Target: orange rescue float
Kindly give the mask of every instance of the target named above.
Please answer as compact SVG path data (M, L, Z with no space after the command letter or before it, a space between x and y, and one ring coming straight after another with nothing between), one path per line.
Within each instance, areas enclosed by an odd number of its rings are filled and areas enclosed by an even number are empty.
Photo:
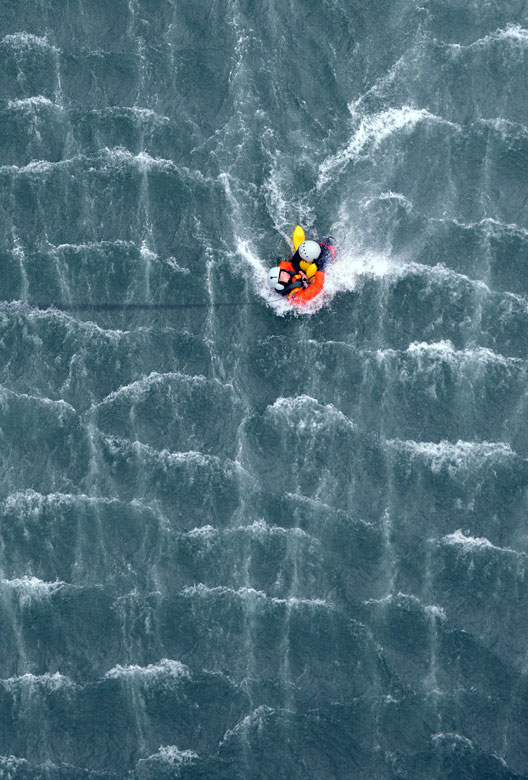
M301 262L301 268L308 278L309 283L306 287L293 290L288 294L288 300L296 307L304 306L322 293L324 287L325 277L325 271L318 269L316 263L310 263ZM305 234L303 228L298 224L293 233L293 241L294 249L296 252L298 248L305 240ZM278 265L282 269L295 273L295 269L289 261L283 261ZM335 247L331 244L325 244L321 242L322 246L329 250L332 261L334 260L336 253Z

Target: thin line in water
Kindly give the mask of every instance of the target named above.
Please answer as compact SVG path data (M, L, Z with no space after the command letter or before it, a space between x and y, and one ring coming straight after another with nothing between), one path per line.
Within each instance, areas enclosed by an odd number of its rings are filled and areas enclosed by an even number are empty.
M42 310L48 310L53 309L63 311L113 311L158 310L203 309L226 307L261 306L259 301L246 301L205 302L193 303L89 303L33 302L35 303L17 301L9 302L4 302L4 304L11 305L15 303L30 308Z

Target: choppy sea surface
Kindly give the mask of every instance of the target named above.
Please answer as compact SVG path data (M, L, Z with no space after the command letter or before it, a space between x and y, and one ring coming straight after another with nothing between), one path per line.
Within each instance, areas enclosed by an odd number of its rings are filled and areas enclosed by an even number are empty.
M188 780L448 778L528 778L528 4L523 0L63 0L2 0L0 18L0 780ZM325 301L295 315L263 285L267 268L290 253L290 235L298 221L312 237L334 234L340 254L328 274Z

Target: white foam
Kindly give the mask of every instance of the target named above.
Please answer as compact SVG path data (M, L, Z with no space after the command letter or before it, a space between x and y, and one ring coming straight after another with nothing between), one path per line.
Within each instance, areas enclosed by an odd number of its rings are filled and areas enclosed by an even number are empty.
M515 223L505 223L499 220L492 218L484 218L477 223L477 224L491 229L501 233L512 234L522 238L528 238L528 229L521 227Z
M486 119L479 119L479 123L491 129L500 135L503 141L512 136L516 138L528 136L528 128L524 125L520 123L510 121L503 118L490 118Z
M407 59L414 56L416 51L415 47L409 47L389 69L386 73L376 80L372 86L367 89L367 91L355 100L348 104L348 109L352 118L357 119L361 114L361 107L369 97L383 95L384 90L388 88L391 90L394 83L401 70L404 74L403 78L407 78L404 69L407 65Z
M239 721L232 729L228 729L224 734L219 744L221 745L226 742L229 738L247 730L249 728L254 725L262 725L266 717L273 714L274 710L270 707L266 705L261 705L254 710Z
M100 249L105 249L113 247L123 248L129 250L136 248L136 244L132 241L117 239L115 240L104 240L84 243L80 244L64 243L56 245L48 244L52 251L68 251L77 252L96 251Z
M461 545L466 550L484 549L486 548L491 549L495 547L489 540L483 537L476 538L469 536L465 536L462 531L459 529L451 534L447 535L442 538L442 542L452 545Z
M424 610L431 616L440 620L445 621L447 618L444 608L436 605L425 605Z
M216 467L225 472L232 468L241 469L239 465L230 459L222 458L197 451L190 451L172 452L168 450L158 450L146 444L116 436L103 436L102 437L114 455L127 450L142 458L147 458L171 466L185 464L198 468L207 468Z
M431 617L439 619L443 621L447 619L445 611L442 607L435 605L425 605L419 598L412 594L406 594L401 591L396 594L391 593L384 597L376 599L372 598L361 602L366 605L375 604L383 605L392 604L408 608L410 606L418 608Z
M357 517L351 520L350 515L343 510L337 509L318 498L314 498L303 495L299 493L286 492L284 497L298 504L303 504L318 511L319 513L323 512L327 513L334 518L342 516L348 523L352 523L356 525L360 525L365 528L375 529L375 526L371 523ZM315 540L317 544L320 541Z
M0 166L0 173L4 173L18 175L41 175L46 174L55 169L59 168L68 167L73 162L80 160L86 160L83 154L75 157L57 161L43 160L34 160L22 166L10 165L4 165Z
M457 289L466 284L490 294L491 290L483 281L476 280L448 268L442 264L431 266L412 261L406 262L381 252L366 251L349 246L341 248L337 260L326 270L325 287L325 294L331 298L339 291L353 291L357 289L359 284L363 278L387 279L392 282L414 275L423 276L442 285L447 284ZM527 308L527 301L522 298L523 306ZM506 292L505 296L518 297Z
M391 282L413 276L425 277L429 282L449 287L459 293L467 286L488 295L515 302L524 312L528 312L528 297L514 293L492 291L486 283L451 269L441 263L434 265L428 265L412 261L408 262L381 252L366 251L349 246L342 246L335 262L327 268L325 282L325 296L331 298L339 291L355 291L363 278L386 279ZM506 231L527 237L528 231L524 233L522 228L512 225L505 225L488 218L472 225L460 225L464 227L487 226L494 226ZM438 221L455 221L430 218Z
M34 576L26 576L10 580L8 579L0 579L0 585L13 589L18 595L22 604L48 597L63 587L67 586L67 583L60 581L46 582Z
M216 379L208 379L202 375L190 375L179 372L167 372L163 373L155 372L151 372L148 376L144 376L137 380L129 384L122 386L108 395L89 409L93 409L113 402L124 397L132 402L136 402L143 398L149 392L152 387L159 386L163 386L169 382L174 381L188 385L192 388L198 386L206 387L215 385L224 388L232 389L231 385L225 385Z
M517 457L508 443L500 442L474 442L460 440L454 443L445 440L438 442L425 442L410 440L385 440L388 446L397 450L407 452L413 457L420 457L429 461L432 472L439 472L443 466L447 465L453 475L459 468L474 467L476 461L480 463L491 461L493 465L497 460Z
M461 547L464 553L477 552L487 550L491 550L512 555L520 556L525 555L510 548L505 548L499 547L493 544L485 537L476 537L466 536L460 528L454 532L443 537L440 541L444 544L457 546Z
M325 599L315 598L312 599L308 598L301 598L292 596L287 598L273 597L269 598L273 604L284 605L291 607L300 607L317 608L322 607L326 609L333 609L333 604Z
M37 405L58 409L60 418L66 412L76 414L76 411L72 405L62 399L51 399L32 395L25 393L19 393L0 385L0 399L14 398L36 402Z
M56 53L60 52L60 50L49 43L46 37L40 36L25 32L20 32L7 35L0 41L0 45L5 45L12 46L15 48L25 48L36 47L50 50Z
M213 538L218 536L218 530L209 524L204 526L195 528L191 530L184 534L184 536L193 539L201 539L205 541L211 540Z
M104 116L112 115L123 116L131 115L142 120L147 120L159 124L169 124L173 121L168 117L148 108L136 106L109 106L102 109L92 109L87 113Z
M144 679L162 677L166 677L178 679L185 678L190 678L190 673L187 666L178 661L167 659L162 659L156 664L151 664L145 667L137 665L126 665L128 666L117 665L105 673L104 679Z
M300 528L296 527L286 528L274 525L270 526L262 518L249 525L241 525L231 529L226 529L226 533L242 533L252 537L260 539L272 536L291 536L308 539L312 539L312 537Z
M58 672L53 673L47 673L40 675L36 675L29 673L22 675L0 680L0 684L5 688L11 692L21 689L28 688L32 689L37 688L42 688L48 691L55 691L64 688L77 688L76 684L67 676L63 675Z
M495 31L475 40L469 44L451 43L442 43L441 45L455 58L462 56L468 52L472 52L499 45L507 45L511 47L515 47L523 51L528 43L528 29L524 28L517 24L510 23L504 28L500 28Z
M13 755L7 756L0 755L0 768L5 769L9 772L16 772L19 768L24 767L24 769L35 768L24 758L19 758ZM6 776L6 780L11 780L15 776L10 774ZM51 762L49 764L50 768L54 766Z
M136 506L151 512L154 510L135 499L129 504L118 499L101 496L90 496L86 494L64 493L59 492L47 494L42 494L30 489L10 493L0 505L5 512L18 512L25 517L30 514L37 515L47 508L68 507L77 507L84 504L96 506Z
M415 262L405 262L383 253L345 248L340 251L338 258L326 273L325 288L327 296L332 297L339 291L355 291L364 277L379 279L386 279L391 282L411 276L423 276L432 281L441 285L447 285L459 291L466 285L481 290L487 294L492 294L490 288L483 282L452 270L441 264L431 266ZM528 309L528 300L521 296L510 293L500 293L502 297L514 299L522 305L524 309Z
M464 285L469 285L491 294L490 288L485 283L480 280L474 279L464 274L452 270L441 263L431 266L415 262L411 262L403 265L396 268L397 272L396 276L400 277L408 275L422 275L433 279L441 284L450 283L454 289Z
M442 341L429 343L425 342L412 342L407 349L408 353L416 355L430 355L437 356L444 358L447 356L451 357L455 352L455 348L450 340L440 340Z
M268 525L264 520L259 519L250 524L227 528L220 532L217 528L209 525L194 528L182 535L187 538L201 540L205 542L209 542L214 539L218 539L222 536L242 535L261 540L271 537L295 537L309 540L318 544L318 540L316 540L300 528L296 527L287 528L273 525Z
M465 47L458 45L458 48L471 48L487 46L494 43L501 42L524 45L528 44L528 30L517 24L510 23L504 28L499 28L494 32L474 41Z
M24 318L24 322L41 321L47 322L51 319L61 323L70 335L77 330L84 331L88 336L103 337L115 345L122 339L141 334L148 334L152 332L152 327L140 326L132 330L106 329L91 321L80 321L73 316L57 309L34 309L24 301L19 300L6 303L0 302L0 310L4 315L19 314Z
M235 597L247 603L267 602L278 605L283 605L291 607L323 607L328 609L332 609L333 605L324 599L317 599L301 598L293 596L286 598L274 597L268 596L265 592L249 587L243 587L236 589L225 586L208 586L202 583L192 586L188 586L183 589L182 594L186 596L197 596L203 598L208 598L215 595Z
M9 109L16 110L31 110L44 107L50 107L57 108L57 106L49 99L41 95L33 96L21 99L9 100L7 106Z
M191 271L188 267L180 266L175 257L171 256L164 259L165 263L174 270L185 275L191 275Z
M153 157L144 151L134 154L125 148L120 146L111 148L107 147L102 149L99 157L114 166L121 165L132 165L136 166L143 171L147 171L151 169L170 170L176 171L177 167L174 162L168 159Z
M292 422L292 426L297 430L316 430L328 425L337 423L342 426L355 431L357 427L355 423L348 418L332 404L323 404L307 394L302 394L294 397L278 397L275 402L266 408L266 413Z
M11 165L0 166L0 173L19 175L44 175L56 169L66 168L74 163L87 164L89 172L98 172L109 168L133 166L137 168L140 173L145 174L152 170L159 170L169 172L174 172L181 176L185 175L193 179L205 179L200 171L193 171L181 165L177 165L169 159L153 157L144 151L134 154L121 146L111 148L106 147L101 150L98 155L90 157L80 154L73 157L57 161L43 160L35 160L21 166Z
M430 222L452 225L467 231L482 230L487 235L513 235L524 240L528 237L528 230L514 223L506 223L491 217L486 217L474 222L465 222L453 217L427 217L423 214L419 214L420 217ZM485 123L488 120L480 120Z
M465 222L455 217L443 217L428 216L416 210L412 201L402 194L390 191L362 200L360 205L364 208L368 208L374 201L394 200L402 205L407 211L416 213L422 219L428 222L453 225L464 230L473 231L478 229L483 230L488 235L501 235L505 233L523 239L528 238L528 229L520 226L515 223L506 223L493 217L486 217L473 222ZM523 135L528 133L528 129L525 125L500 118L481 119L477 122L491 127L505 136L515 132ZM402 267L400 262L397 267ZM444 267L439 264L438 268Z
M357 252L351 249L341 250L335 262L327 269L325 279L325 290L330 299L338 292L356 290L361 277L369 277L380 278L401 275L403 268L388 256L381 253L371 252Z
M389 190L389 191L381 193L374 198L367 198L361 201L362 208L368 208L373 202L394 201L403 206L405 210L409 212L415 210L411 200L401 193L394 192Z
M457 742L463 744L468 747L473 748L473 744L471 740L464 736L456 733L443 733L439 732L441 733L436 733L431 736L431 740L434 742L443 741L448 741Z
M388 138L401 131L412 131L420 122L426 122L445 125L460 130L459 126L424 109L419 109L409 106L403 106L399 108L391 108L376 114L364 117L345 148L325 160L320 167L317 185L318 190L329 181L338 169L342 169L351 161L358 159L366 152L370 153L375 150Z
M488 348L483 347L467 348L463 350L456 350L452 343L448 340L441 340L443 341L430 343L424 342L414 342L409 345L407 352L411 355L418 357L436 358L453 362L453 360L462 361L474 361L478 363L487 363L500 364L506 366L510 364L522 365L525 362L519 358L506 357Z
M482 347L466 348L462 350L456 349L450 340L443 340L438 342L413 342L404 350L382 349L376 351L375 355L377 362L389 361L409 356L416 360L421 367L426 363L433 364L439 362L447 362L459 368L465 365L477 364L477 368L484 367L488 364L505 367L509 370L514 369L525 370L525 362L522 358L507 357L488 348Z
M174 767L180 767L193 761L199 758L199 755L193 751L188 749L184 750L180 750L176 745L168 745L166 746L160 746L158 752L138 761L138 765L148 762L159 762Z
M184 596L191 596L208 597L214 595L234 595L244 600L267 599L266 594L262 591L258 591L252 588L246 587L235 589L225 586L216 586L210 587L200 582L199 584L185 587L182 592Z
M235 244L237 253L247 264L251 269L256 281L258 288L264 287L267 280L267 269L256 253L250 241L236 237L236 242Z
M265 193L268 212L273 215L275 227L289 224L289 215L291 211L291 205L285 198L281 181L284 169L282 162L282 155L275 153L269 176L264 180L263 189ZM285 233L281 230L282 235L286 238ZM291 239L287 235L287 239L291 242Z
M90 171L97 171L98 167L92 167L103 163L103 169L122 166L125 167L129 166L136 167L141 174L146 174L152 170L174 173L181 177L187 177L194 181L198 180L204 182L208 181L206 177L198 170L192 170L181 164L177 164L173 161L165 158L153 157L143 150L135 154L123 147L118 146L113 148L107 147L103 148L97 157L90 159L91 166Z
M497 30L496 37L500 40L514 41L512 42L527 44L528 42L528 29L524 28L517 24L510 23L502 30Z

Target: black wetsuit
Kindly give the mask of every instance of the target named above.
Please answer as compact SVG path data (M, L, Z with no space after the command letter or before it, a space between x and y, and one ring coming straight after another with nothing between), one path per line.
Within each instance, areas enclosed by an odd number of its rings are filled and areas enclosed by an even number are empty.
M324 271L326 264L332 257L327 245L333 245L334 239L330 236L321 241L317 242L321 248L321 252L318 259L314 261L316 264L319 271ZM301 271L300 263L302 259L299 255L299 249L294 254L290 261L297 273Z

